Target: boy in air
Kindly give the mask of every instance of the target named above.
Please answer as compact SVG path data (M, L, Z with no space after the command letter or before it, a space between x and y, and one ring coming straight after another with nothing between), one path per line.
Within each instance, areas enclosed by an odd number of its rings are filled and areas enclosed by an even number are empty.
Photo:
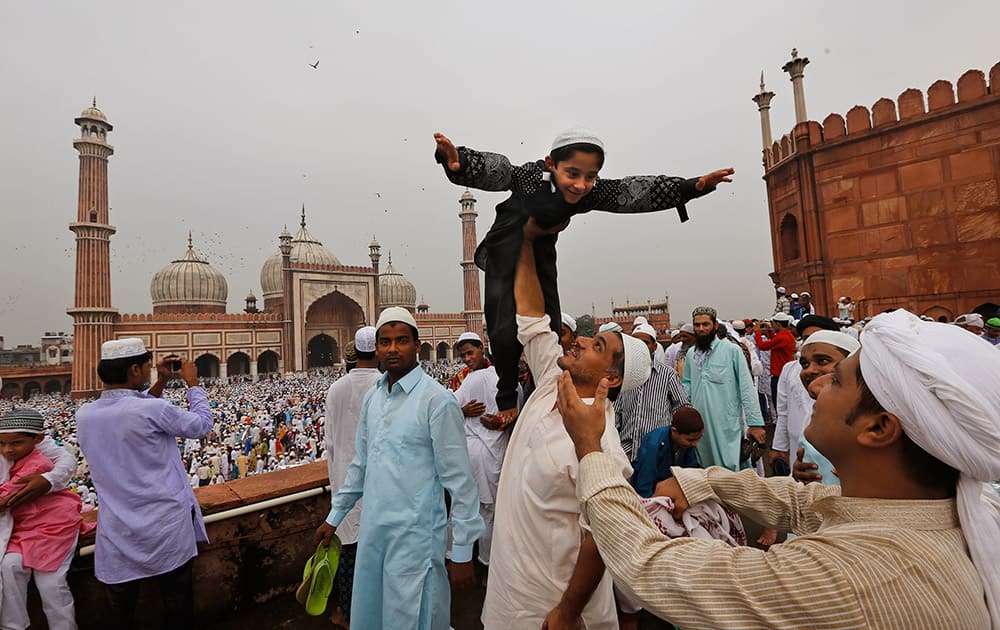
M718 170L699 178L687 179L669 176L636 176L619 179L597 179L605 157L603 142L590 131L574 127L558 135L545 159L514 167L504 155L457 147L440 132L434 135L437 146L436 158L452 183L488 191L509 190L513 195L496 207L497 218L476 251L475 262L485 273L485 314L491 349L499 378L497 400L500 416L508 423L516 416L518 361L523 349L517 339L513 290L514 274L522 240L522 226L531 218L544 230L566 222L573 216L595 210L620 213L641 213L676 208L682 222L688 220L685 202L712 192L719 183L731 181L732 168ZM557 286L555 235L535 240L535 260L552 329L559 335L562 321Z

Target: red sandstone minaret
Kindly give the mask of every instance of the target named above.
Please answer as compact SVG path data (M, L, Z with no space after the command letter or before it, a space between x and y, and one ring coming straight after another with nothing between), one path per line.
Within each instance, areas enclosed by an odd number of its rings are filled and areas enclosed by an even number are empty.
M463 250L463 259L461 265L463 269L464 299L464 306L463 313L467 330L479 334L484 334L484 327L480 285L479 280L479 271L474 260L477 244L476 219L478 215L475 209L476 200L470 191L466 190L460 200L462 210L459 215L462 222Z
M111 305L109 237L117 231L109 223L107 164L114 148L107 143L107 135L113 128L103 113L96 107L96 98L92 106L84 110L74 121L81 129L81 136L72 143L80 159L78 211L76 220L68 228L75 233L77 242L74 307L66 310L74 319L74 356L72 372L72 397L77 398L97 395L101 387L96 370L100 357L100 345L113 336L113 321L118 312Z

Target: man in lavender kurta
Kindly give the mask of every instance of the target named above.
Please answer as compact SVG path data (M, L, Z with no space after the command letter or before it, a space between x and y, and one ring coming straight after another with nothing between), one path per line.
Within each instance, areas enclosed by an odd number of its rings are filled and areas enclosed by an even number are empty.
M80 408L77 414L79 444L89 463L91 476L101 498L95 554L95 575L106 587L108 606L105 628L131 628L141 580L156 577L163 602L163 618L167 628L193 627L192 566L199 541L207 541L205 527L178 450L177 438L199 438L212 430L212 418L205 391L197 385L196 366L190 361L181 361L179 373L172 372L170 359L157 364L158 381L147 391L143 391L149 381L151 358L140 339L113 340L103 344L98 372L106 387L99 399ZM188 411L159 398L167 381L178 376L187 384Z

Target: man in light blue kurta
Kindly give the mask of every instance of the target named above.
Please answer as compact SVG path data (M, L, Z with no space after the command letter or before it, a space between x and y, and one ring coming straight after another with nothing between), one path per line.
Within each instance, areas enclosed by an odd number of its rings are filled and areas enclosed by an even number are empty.
M416 361L416 326L406 309L389 308L384 311L377 326L377 355L387 371L364 398L356 440L356 456L351 464L344 485L336 492L326 524L335 528L363 494L365 503L361 519L351 610L351 624L353 628L448 629L450 616L450 588L445 563L448 518L444 501L445 490L451 495L452 565L464 565L471 579L472 546L483 532L477 487L471 473L462 413L453 395L421 370ZM412 329L413 339L397 348L398 339L386 334L385 329L402 322Z
M764 425L754 381L741 347L727 340L719 340L716 335L718 326L714 310L705 307L694 310L695 344L687 352L682 383L689 396L690 404L700 412L704 420L705 433L697 448L703 467L720 466L737 472L740 466L740 448L743 435L743 419L745 414L748 433L759 442L765 441Z

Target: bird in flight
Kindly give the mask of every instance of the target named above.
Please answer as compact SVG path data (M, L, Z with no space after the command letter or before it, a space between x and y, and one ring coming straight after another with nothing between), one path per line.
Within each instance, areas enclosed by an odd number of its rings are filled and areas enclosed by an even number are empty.
M318 69L318 66L320 62L318 59L315 63L311 64L306 64L308 65L314 69Z

